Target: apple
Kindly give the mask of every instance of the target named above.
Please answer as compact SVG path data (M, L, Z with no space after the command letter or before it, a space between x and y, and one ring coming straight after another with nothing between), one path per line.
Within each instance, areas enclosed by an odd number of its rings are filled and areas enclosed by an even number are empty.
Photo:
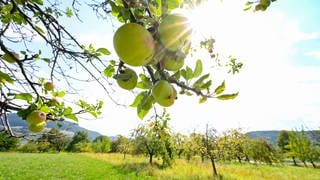
M161 42L168 50L172 51L176 51L180 49L190 41L191 33L192 32L190 24L188 21L188 19L184 16L180 14L172 14L167 16L162 20L162 21L159 26L158 31L159 38Z
M54 84L51 82L46 82L44 85L44 89L48 91L52 91L54 88Z
M28 127L30 131L36 133L42 131L46 126L46 122L41 122L39 123L34 124L34 123L29 124L29 127Z
M19 59L19 54L15 53L16 52L11 52L11 53L14 57L13 59L12 57L9 53L5 53L3 56L3 59L8 62L11 63L15 63L17 59L18 61Z
M165 69L171 71L177 71L182 68L182 67L184 64L184 58L185 58L183 54L180 55L176 54L174 55L169 55L164 58L163 63Z
M117 29L113 38L113 42L115 50L120 59L125 63L132 66L143 66L147 64L152 61L152 58L154 54L155 48L155 43L151 33L142 26L138 24L134 23L129 23L124 25Z
M46 120L46 114L43 112L39 110L36 110L32 112L27 116L26 121L31 124L37 124L43 122L47 121Z
M176 91L171 84L167 81L163 80L159 80L154 86L152 89L152 94L157 103L161 105L162 106L167 107L171 106L174 102L177 96L177 92Z
M46 103L50 106L58 106L60 104L58 100L55 98L53 98L51 99Z
M118 79L117 80L118 85L122 88L127 90L131 90L135 88L136 86L138 77L135 71L129 68L127 68L123 71L120 71L120 74L114 78Z

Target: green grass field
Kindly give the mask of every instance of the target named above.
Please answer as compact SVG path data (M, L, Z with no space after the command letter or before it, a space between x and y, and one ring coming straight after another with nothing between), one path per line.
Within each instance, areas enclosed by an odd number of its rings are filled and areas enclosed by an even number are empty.
M0 179L15 179L19 180L28 179L91 179L212 179L211 165L208 162L202 163L196 160L189 163L181 159L176 160L174 167L163 169L157 165L161 162L155 159L155 166L150 166L147 162L148 158L140 156L129 156L124 160L122 155L118 154L70 154L66 153L56 154L44 154L0 153ZM218 163L217 166L218 172L223 179L297 179L316 180L320 179L320 170L318 169L300 167L284 166L275 166L244 164L231 164L226 163L222 164Z

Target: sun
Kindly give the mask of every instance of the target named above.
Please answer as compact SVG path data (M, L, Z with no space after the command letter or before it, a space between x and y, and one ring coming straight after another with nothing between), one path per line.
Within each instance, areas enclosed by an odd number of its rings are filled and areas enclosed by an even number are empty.
M209 0L211 1L206 1L195 8L183 12L189 20L193 33L194 38L198 39L209 38L207 37L225 38L222 36L228 36L227 32L230 32L231 24L237 24L238 18L241 18L244 13L243 10L243 5L242 1L235 2L234 0L223 0L225 1L217 0Z

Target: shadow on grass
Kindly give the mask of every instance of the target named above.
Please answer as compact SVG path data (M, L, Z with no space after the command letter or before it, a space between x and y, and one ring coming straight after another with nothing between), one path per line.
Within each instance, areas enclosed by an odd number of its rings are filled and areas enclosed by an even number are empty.
M128 163L120 165L114 165L112 166L116 169L118 169L124 174L129 174L134 173L138 176L140 175L149 177L151 176L155 176L154 170L164 169L163 166L157 163L153 163L151 166L149 163L142 162L140 163Z

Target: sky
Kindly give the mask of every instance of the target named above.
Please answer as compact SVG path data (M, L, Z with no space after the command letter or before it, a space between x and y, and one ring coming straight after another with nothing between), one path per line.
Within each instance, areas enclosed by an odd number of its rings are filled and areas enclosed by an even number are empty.
M231 101L220 101L212 98L203 104L198 104L198 97L189 97L179 96L174 105L166 109L171 115L170 125L173 130L183 133L189 133L195 131L202 131L207 123L220 131L232 128L241 128L245 131L266 130L298 129L303 128L307 130L320 128L320 24L319 20L320 14L320 2L316 0L301 1L297 0L278 0L265 12L243 12L244 1L224 0L222 4L213 0L193 11L190 19L193 19L195 36L213 36L216 40L215 51L227 56L232 55L244 63L244 67L239 74L232 76L210 68L211 59L207 57L201 57L206 66L205 70L213 75L214 84L217 85L225 79L227 84L227 92L239 92L238 98ZM139 120L136 114L136 109L128 107L117 106L110 101L98 86L90 86L83 96L90 101L101 98L106 101L102 117L96 120L80 120L79 125L106 135L129 134L133 128L144 121ZM82 19L82 23L74 24L70 27L80 42L110 49L113 53L112 40L113 34L119 24L109 21L96 20L93 13L88 11L87 17ZM116 98L118 102L129 105L134 101L134 93L117 88ZM194 64L196 59L188 59L186 64ZM110 58L116 58L115 53Z

